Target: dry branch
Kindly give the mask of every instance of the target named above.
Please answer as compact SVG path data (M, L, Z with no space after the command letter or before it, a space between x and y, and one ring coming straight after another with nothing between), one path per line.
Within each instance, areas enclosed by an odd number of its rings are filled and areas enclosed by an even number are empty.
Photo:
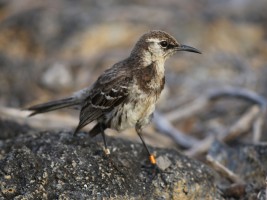
M220 173L225 177L231 181L231 182L235 183L244 184L244 180L233 172L227 168L217 161L212 158L212 157L208 155L206 158L207 158L207 160L213 168L214 169Z
M253 134L253 141L258 142L261 136L263 122L263 118L266 113L267 104L265 99L261 96L254 92L246 89L234 88L222 88L224 89L214 90L209 92L205 95L188 104L181 109L176 110L165 115L165 120L163 116L161 119L155 119L155 123L158 129L175 139L176 142L181 146L190 148L186 153L187 155L192 156L205 152L209 149L214 137L222 141L226 141L228 142L240 137L240 135L248 131L252 126ZM231 127L226 130L219 132L219 134L213 137L208 137L201 141L196 140L192 143L184 140L185 138L183 133L179 132L179 137L175 135L177 131L171 124L170 122L177 121L187 118L198 113L202 111L213 101L226 97L242 99L255 104L252 108L248 111L235 123ZM163 121L163 123L157 121ZM192 141L192 138L189 139Z
M222 141L227 142L231 141L241 136L243 133L248 131L252 126L255 119L259 114L260 112L260 108L256 105L251 108L235 123L228 129L220 132L216 135L218 140ZM214 140L215 136L213 137L208 137L194 146L193 146L188 150L184 153L189 156L193 157L200 154L205 152L208 151Z
M218 135L219 139L226 142L231 141L239 137L243 133L249 130L253 125L255 118L257 118L260 112L260 108L256 105L252 107L243 115L243 116L227 130L226 130L222 133Z
M175 121L179 121L183 119L187 118L193 115L195 115L203 110L209 103L209 99L206 97L201 97L188 104L184 107L180 109L175 110L166 114L165 113L165 118L171 122Z
M262 134L263 121L264 123L263 119L265 115L264 114L266 113L261 112L260 114L254 122L253 125L253 142L255 143L259 142Z
M267 104L266 100L261 96L254 92L246 89L234 88L222 88L224 89L213 90L209 92L201 97L190 103L181 109L176 110L168 113L164 116L170 121L178 121L189 117L198 113L202 111L209 105L211 101L213 101L217 100L221 98L229 97L242 99L258 105L260 106L263 113L265 113L266 112Z
M153 121L157 130L161 133L163 133L168 136L172 138L177 144L185 148L189 148L196 145L198 142L199 141L194 138L189 136L176 129L166 118L159 113L155 111Z

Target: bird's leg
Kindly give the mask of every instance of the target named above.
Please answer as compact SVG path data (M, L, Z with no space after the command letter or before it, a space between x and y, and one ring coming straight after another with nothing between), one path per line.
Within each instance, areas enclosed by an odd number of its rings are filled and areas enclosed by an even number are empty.
M149 160L150 162L153 166L156 165L156 160L154 155L150 153L150 152L143 138L142 137L141 128L139 127L137 127L135 128L137 133L141 140L149 156Z
M101 131L102 139L103 137L104 147L104 151L106 155L109 155L110 154L110 150L107 148L107 144L104 130L103 126L101 125L100 127Z

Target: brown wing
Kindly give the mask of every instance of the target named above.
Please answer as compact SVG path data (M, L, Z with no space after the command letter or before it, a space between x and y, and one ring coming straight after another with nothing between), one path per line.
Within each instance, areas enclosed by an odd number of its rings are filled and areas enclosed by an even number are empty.
M132 82L132 78L128 74L120 72L114 73L115 68L109 70L104 73L98 80L95 84L87 98L85 100L80 113L80 120L79 124L76 129L75 133L83 127L91 122L100 118L106 113L110 112L113 108L123 103L127 99L128 95L128 90L129 86Z

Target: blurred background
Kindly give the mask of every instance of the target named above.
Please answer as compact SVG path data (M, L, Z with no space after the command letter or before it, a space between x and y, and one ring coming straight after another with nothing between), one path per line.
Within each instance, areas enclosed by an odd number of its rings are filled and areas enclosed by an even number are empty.
M267 97L267 5L267 0L201 0L197 1L187 0L152 0L142 1L138 0L128 1L113 0L109 1L99 0L45 0L0 0L0 106L21 109L34 104L67 96L93 83L100 74L106 69L129 55L134 44L143 33L153 29L163 30L171 34L180 42L194 47L202 51L202 55L186 53L180 53L172 57L166 64L166 86L164 94L158 106L158 110L165 114L195 99L209 90L229 86L249 89L263 96ZM198 115L179 122L174 123L174 126L186 133L198 138L205 137L205 133L226 127L239 117L240 113L244 112L248 104L235 100L223 100L213 107L204 111ZM160 146L175 146L172 140L158 134L151 127L146 130L148 143ZM74 119L76 123L57 123L59 128L73 128L73 124L78 123L78 112L68 111L58 112L57 116L68 116ZM123 137L136 139L134 131L127 131ZM50 126L47 122L42 124L44 128ZM34 119L25 119L25 123ZM41 117L51 116L48 114Z

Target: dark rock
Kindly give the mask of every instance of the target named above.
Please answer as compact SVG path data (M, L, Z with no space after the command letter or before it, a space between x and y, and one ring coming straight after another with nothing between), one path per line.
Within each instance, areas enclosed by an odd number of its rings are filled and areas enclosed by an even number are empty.
M15 138L3 140L1 144L0 178L1 184L1 196L7 199L35 199L39 198L46 199L83 199L96 198L133 199L137 198L152 199L213 199L220 196L215 185L212 170L199 162L190 159L173 150L155 148L153 151L157 157L161 158L162 169L157 172L146 164L147 157L141 144L134 143L120 139L108 138L111 152L109 158L103 154L101 138L90 139L86 134L80 134L74 138L71 132L43 132L30 130L25 134L19 135ZM8 127L9 131L17 131L17 128Z

